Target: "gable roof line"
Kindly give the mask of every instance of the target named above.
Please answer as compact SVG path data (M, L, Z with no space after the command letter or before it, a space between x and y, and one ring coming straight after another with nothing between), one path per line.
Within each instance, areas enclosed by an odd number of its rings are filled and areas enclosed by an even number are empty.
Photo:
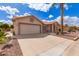
M17 20L21 19L20 18L31 17L35 18L36 20L43 24L44 24L44 23L34 16L32 15L28 15L30 16L13 16L12 21L15 20L19 19Z
M36 20L43 24L52 24L56 22L57 21L52 22L48 22L46 23L40 20L36 17L32 15L28 15L30 16L13 16L12 21L19 19L17 20L21 19L20 18L31 17L35 18Z

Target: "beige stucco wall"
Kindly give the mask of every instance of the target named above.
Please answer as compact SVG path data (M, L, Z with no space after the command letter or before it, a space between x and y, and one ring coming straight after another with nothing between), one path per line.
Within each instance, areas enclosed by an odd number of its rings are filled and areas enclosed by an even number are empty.
M52 32L56 32L59 28L60 28L58 23L53 23L52 26ZM56 31L54 31L54 30L55 30Z
M41 26L41 33L42 31L42 23L40 22L36 19L32 17L26 17L22 18L16 18L14 22L13 21L14 26L14 30L16 35L18 34L18 29L19 27L18 28L19 23L25 23L36 24L40 24ZM30 18L33 18L35 20L32 22L30 22Z
M54 27L52 23L52 32L54 32Z

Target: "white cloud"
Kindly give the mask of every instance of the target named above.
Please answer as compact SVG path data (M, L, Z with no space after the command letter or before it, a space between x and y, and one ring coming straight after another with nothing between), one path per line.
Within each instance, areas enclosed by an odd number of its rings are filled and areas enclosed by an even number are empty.
M59 4L56 4L55 7L56 9L59 8Z
M72 17L68 16L64 16L64 24L67 24L71 26L79 26L79 18L75 16ZM61 22L60 16L55 19L58 23L62 23Z
M26 13L22 14L24 15L14 15L19 17L22 16L28 16L32 14ZM8 15L7 18L12 19L13 17L13 15Z
M7 16L7 18L11 19L13 16L14 15L16 14L14 13L19 13L19 10L17 8L13 8L9 6L0 6L0 10L5 12L10 15ZM6 22L11 22L9 20Z
M56 20L46 20L44 19L41 21L46 22L52 22Z
M5 23L10 24L12 24L12 20L9 20L5 21Z
M69 8L68 4L64 4L64 7L67 11Z
M30 3L32 4L28 4L28 7L33 9L45 12L47 12L52 5L52 4L39 3L40 4L36 3Z
M8 15L7 18L12 19L13 17L13 15Z
M7 23L8 24L12 24L12 21L10 20L0 20L0 22Z
M0 20L0 22L4 22L6 20Z
M48 20L44 20L44 19L41 21L48 22Z
M44 19L41 21L45 22L49 22L49 20L44 20Z
M15 15L18 16L30 16L32 14L28 13L24 13L23 15Z
M67 11L70 7L70 5L66 4L64 4L63 6ZM56 4L55 7L56 9L59 8L60 4Z
M24 13L23 17L24 16L28 16L32 14L28 13Z
M54 17L54 16L50 14L49 17L50 18Z
M13 8L9 6L0 6L0 10L4 11L9 14L14 15L14 14L19 12L20 11L16 8Z

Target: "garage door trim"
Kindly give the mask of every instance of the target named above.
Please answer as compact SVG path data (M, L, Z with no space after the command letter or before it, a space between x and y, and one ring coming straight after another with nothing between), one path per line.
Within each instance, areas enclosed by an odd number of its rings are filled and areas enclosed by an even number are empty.
M21 35L20 30L21 32L20 27L21 24L32 25L40 26L40 34L41 32L41 25L40 24L36 24L26 23L19 23L18 26L18 34Z

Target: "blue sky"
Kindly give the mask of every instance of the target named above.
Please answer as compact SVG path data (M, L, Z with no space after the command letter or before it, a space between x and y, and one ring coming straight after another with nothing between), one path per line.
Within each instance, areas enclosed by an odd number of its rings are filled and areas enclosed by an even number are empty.
M59 23L60 17L60 8L59 4L55 4L53 8L52 5L52 3L34 3L30 4L26 3L0 3L0 22L11 23L12 17L15 16L24 16L33 15L39 19L40 20L50 22L54 20L58 21ZM79 7L78 9L79 5L78 3L71 3L67 4L69 3L64 3L64 24L73 25L79 26Z

